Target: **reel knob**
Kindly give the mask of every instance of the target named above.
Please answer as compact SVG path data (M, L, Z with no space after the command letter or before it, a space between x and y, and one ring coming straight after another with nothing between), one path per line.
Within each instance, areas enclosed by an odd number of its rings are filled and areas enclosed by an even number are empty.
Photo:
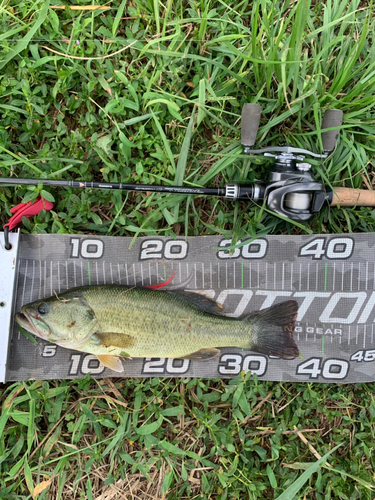
M243 106L241 118L241 142L245 152L247 152L246 149L249 149L255 144L259 126L261 113L261 106L258 104L254 104L248 103Z
M330 109L325 111L322 124L322 129L324 129L336 127L341 127L343 119L343 111L339 110ZM332 130L328 131L322 133L322 139L324 152L332 152L335 148L337 140L339 135L340 129L338 128L336 130Z

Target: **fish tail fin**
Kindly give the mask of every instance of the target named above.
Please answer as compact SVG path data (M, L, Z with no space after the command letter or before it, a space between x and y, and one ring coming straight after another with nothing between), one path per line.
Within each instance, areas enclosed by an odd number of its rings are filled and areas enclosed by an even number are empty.
M299 350L293 338L293 333L298 310L298 305L296 301L289 300L244 317L244 321L252 324L252 334L249 349L268 355L277 356L284 359L293 359L299 356Z

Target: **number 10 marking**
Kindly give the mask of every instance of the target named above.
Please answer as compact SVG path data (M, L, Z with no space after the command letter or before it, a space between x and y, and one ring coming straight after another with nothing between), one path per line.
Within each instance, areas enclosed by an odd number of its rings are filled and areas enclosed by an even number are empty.
M71 258L79 258L79 257L87 259L99 259L103 256L104 250L104 244L102 240L91 238L80 240L82 239L76 238L70 238L70 244L72 245Z

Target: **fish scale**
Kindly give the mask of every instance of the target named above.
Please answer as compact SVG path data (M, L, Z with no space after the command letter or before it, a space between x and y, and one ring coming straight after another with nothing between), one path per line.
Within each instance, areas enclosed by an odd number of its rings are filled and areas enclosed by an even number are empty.
M122 287L113 287L102 290L107 296L104 302L95 289L83 292L87 302L94 311L102 332L124 333L133 336L138 340L136 346L119 348L117 354L124 350L132 357L179 357L186 356L195 351L206 348L233 345L244 348L249 346L253 332L251 325L244 332L244 326L242 321L222 316L214 316L199 309L189 302L171 293L161 291L155 292L150 290L129 288L124 295Z

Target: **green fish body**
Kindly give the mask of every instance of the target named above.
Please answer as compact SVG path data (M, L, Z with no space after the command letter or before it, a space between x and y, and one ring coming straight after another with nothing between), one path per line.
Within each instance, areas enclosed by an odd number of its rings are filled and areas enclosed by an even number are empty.
M16 314L16 321L23 328L37 336L61 346L96 355L102 363L117 371L122 371L122 364L117 357L150 357L173 358L208 359L218 354L221 347L237 347L291 359L300 354L292 336L297 312L297 302L287 301L241 318L226 317L218 304L199 294L188 292L172 292L113 285L109 286L92 286L76 288L61 294L23 306L21 314Z

